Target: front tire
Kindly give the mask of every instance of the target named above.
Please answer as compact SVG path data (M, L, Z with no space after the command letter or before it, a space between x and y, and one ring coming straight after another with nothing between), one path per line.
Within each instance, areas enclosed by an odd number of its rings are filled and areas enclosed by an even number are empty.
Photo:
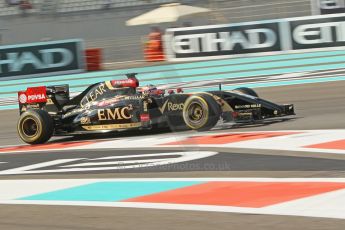
M169 129L173 132L186 131L190 129L185 123L183 119L180 115L167 115L167 117L166 118Z
M50 139L53 134L54 128L53 121L47 111L41 110L28 110L21 115L18 121L17 126L17 131L21 139L25 142L29 144L41 144L46 142Z
M183 112L183 118L186 125L190 128L194 130L201 131L206 131L211 129L215 126L219 119L221 112L221 108L219 104L215 100L212 96L205 94L201 94L199 95L194 95L189 97L186 101L184 105Z

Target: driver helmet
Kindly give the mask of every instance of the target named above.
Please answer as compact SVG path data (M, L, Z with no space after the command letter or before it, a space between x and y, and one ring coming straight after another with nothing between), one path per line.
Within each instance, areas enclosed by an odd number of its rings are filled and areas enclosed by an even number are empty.
M142 92L145 92L150 93L157 90L157 87L155 85L149 84L149 85L142 87Z

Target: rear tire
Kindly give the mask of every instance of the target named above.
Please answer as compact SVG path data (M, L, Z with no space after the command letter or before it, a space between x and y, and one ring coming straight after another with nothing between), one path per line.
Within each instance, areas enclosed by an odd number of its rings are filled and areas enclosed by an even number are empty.
M21 139L25 142L29 144L41 144L46 142L50 139L53 134L54 128L53 120L47 112L43 110L28 110L21 115L18 121L17 126L17 131Z
M220 117L221 112L221 108L219 104L215 100L212 96L205 94L201 94L195 95L189 97L186 101L184 105L183 112L183 118L186 125L190 128L194 130L201 131L206 131L211 129L215 126L218 121Z
M233 90L247 95L249 95L254 97L258 97L258 95L253 89L244 87L240 87L242 88L237 88Z

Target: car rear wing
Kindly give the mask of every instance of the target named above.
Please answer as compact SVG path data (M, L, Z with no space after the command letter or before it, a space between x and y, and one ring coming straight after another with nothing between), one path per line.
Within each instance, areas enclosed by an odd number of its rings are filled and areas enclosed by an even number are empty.
M25 91L19 91L18 94L18 100L20 113L26 111L28 106L31 108L37 108L37 109L41 108L42 104L46 103L48 98L47 95L47 88L44 86L39 86L37 87L30 87Z
M43 103L47 102L47 88L44 86L41 86L37 87L30 87L25 91L19 91L18 94L18 102L21 104L28 104Z
M47 86L28 87L25 91L18 91L18 101L20 113L24 112L28 109L41 109L42 107L47 105L49 107L48 110L56 110L56 108L50 108L51 106L55 107L65 103L69 100L69 85L60 85L56 86L51 86L45 87Z

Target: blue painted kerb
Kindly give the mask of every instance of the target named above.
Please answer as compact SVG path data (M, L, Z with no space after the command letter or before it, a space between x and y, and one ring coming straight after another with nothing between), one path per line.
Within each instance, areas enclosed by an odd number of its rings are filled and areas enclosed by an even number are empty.
M199 181L159 181L155 182L149 181L141 181L139 182L98 182L55 191L51 192L34 195L17 199L18 200L60 201L87 201L110 202L114 202L147 195L181 188L198 184L203 183Z

